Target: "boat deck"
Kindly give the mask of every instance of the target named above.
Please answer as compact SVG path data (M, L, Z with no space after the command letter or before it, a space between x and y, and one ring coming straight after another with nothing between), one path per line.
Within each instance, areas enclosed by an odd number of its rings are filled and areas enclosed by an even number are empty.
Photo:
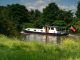
M69 34L67 33L49 33L41 32L37 32L33 31L35 32L31 31L27 31L25 29L23 34L27 33L30 34L32 33L37 34L47 35L51 35L60 36L65 36Z

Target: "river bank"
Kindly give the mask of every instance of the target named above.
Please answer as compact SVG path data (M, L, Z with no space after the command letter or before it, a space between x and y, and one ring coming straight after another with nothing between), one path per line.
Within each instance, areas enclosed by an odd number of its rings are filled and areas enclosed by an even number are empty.
M1 35L0 36L0 60L80 60L80 41L75 41L69 38L70 39L66 39L60 44L54 44L46 43L48 44L44 43L30 42L19 41L18 39L14 38L9 38L5 36Z

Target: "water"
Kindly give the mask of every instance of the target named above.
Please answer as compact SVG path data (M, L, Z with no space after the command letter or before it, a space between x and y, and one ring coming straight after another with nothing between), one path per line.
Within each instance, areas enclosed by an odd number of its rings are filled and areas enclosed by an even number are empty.
M28 41L35 41L40 42L53 43L57 44L58 42L58 44L62 42L64 40L66 39L64 38L71 38L75 40L76 40L80 39L80 36L75 35L71 35L71 34L67 36L56 36L48 35L36 34L27 34L23 35L23 40Z
M54 36L48 35L36 34L26 34L28 35L23 35L23 40L28 41L34 41L41 42L45 42L48 43L46 42L51 43L60 43L61 37L59 36Z

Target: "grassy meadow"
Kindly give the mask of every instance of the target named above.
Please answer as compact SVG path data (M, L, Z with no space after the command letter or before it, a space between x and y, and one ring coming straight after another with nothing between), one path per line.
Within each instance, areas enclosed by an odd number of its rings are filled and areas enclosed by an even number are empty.
M0 35L0 60L80 60L80 41L76 42L78 41L74 41L71 39L66 39L60 44L54 44L46 43L48 44L44 43L31 42L19 41L18 39L14 38L9 38L3 35Z

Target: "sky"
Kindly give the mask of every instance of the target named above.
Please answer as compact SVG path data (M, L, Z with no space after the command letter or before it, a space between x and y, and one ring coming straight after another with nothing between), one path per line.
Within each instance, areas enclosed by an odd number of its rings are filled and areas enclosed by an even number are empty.
M77 6L79 0L0 0L0 4L1 6L5 6L11 4L16 4L16 3L24 5L26 7L30 10L31 9L39 9L40 11L44 10L42 9L45 8L49 3L54 2L57 4L60 9L68 10L72 10L72 12L76 12Z

